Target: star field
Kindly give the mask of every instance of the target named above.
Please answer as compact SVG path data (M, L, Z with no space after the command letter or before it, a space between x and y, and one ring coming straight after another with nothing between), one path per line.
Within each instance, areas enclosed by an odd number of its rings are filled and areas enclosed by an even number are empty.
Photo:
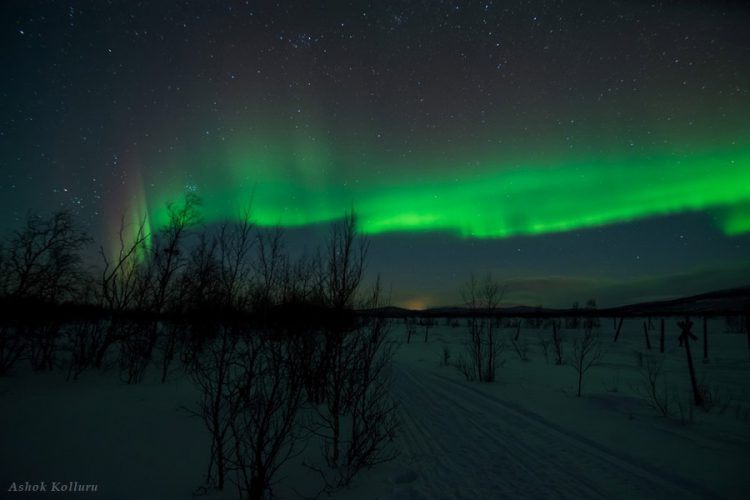
M750 226L750 69L749 10L742 2L564 1L466 2L72 2L10 1L0 6L3 78L0 87L0 226L15 228L28 212L71 208L104 245L113 239L121 217L146 218L155 229L165 220L164 204L192 192L203 198L204 221L209 224L235 217L250 203L257 223L286 226L292 242L302 242L354 206L373 241L372 264L392 286L395 303L429 305L457 302L457 289L469 273L489 271L510 283L508 300L554 305L597 295L603 305L652 296L669 296L746 283L750 264L746 256Z

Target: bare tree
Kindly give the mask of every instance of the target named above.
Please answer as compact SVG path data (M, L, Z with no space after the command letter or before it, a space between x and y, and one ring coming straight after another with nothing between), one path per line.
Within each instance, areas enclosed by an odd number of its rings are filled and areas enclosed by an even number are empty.
M124 339L129 329L127 322L123 317L124 312L145 308L146 294L146 284L143 269L151 239L151 235L147 228L147 222L145 218L134 225L128 225L123 215L120 222L118 245L111 256L103 247L99 247L103 265L100 280L98 304L106 310L111 318L103 331L95 330L93 335L81 340L91 344L88 348L81 346L84 352L91 350L94 354L92 363L94 367L101 368L107 352L112 345Z
M184 266L186 261L182 247L183 241L187 230L200 222L199 209L202 203L196 194L188 193L180 205L171 203L167 204L168 222L165 228L153 235L153 245L150 262L154 270L151 286L151 300L150 307L151 311L158 314L162 312L169 302L174 291L172 287L176 280L176 276Z
M497 364L502 347L499 337L496 332L496 319L498 308L504 294L504 290L497 281L492 278L491 274L487 274L484 280L480 283L473 273L462 289L462 295L467 306L471 310L471 315L468 319L468 328L466 345L469 359L469 367L473 372L472 376L468 378L480 381L491 382L495 381Z
M324 346L319 365L324 382L324 394L327 410L323 417L331 434L327 459L329 464L338 465L341 447L342 418L349 408L347 397L347 382L355 353L345 338L354 325L350 324L351 317L348 313L353 307L355 298L363 276L369 244L367 240L359 234L356 214L352 211L345 216L342 223L333 225L326 250L326 256L321 281L327 305L332 308L334 321L326 328Z
M387 340L389 325L386 318L376 316L368 318L351 333L343 337L342 347L336 361L343 360L342 378L329 378L327 388L327 406L321 415L326 464L329 468L311 467L320 473L329 492L346 485L362 470L395 458L395 451L388 444L393 441L398 424L396 417L396 405L389 395L390 377L389 370L393 353L391 345ZM375 285L370 299L367 304L370 309L381 306L379 279ZM337 399L337 390L341 396Z
M339 484L346 486L359 471L393 459L397 454L388 444L393 441L398 424L396 417L396 405L389 395L390 381L389 370L393 354L392 345L387 340L389 325L386 319L381 317L372 317L356 332L354 349L356 353L353 371L350 433L345 452L345 461L340 469ZM370 304L371 309L381 306L379 279L375 286Z
M583 376L589 369L600 361L602 354L601 344L598 335L594 334L590 329L585 329L582 337L577 337L573 339L572 353L570 361L571 365L578 374L578 385L577 396L581 398Z
M33 214L28 217L25 228L15 232L6 253L5 276L8 295L15 299L38 299L50 302L56 302L68 298L77 291L82 276L80 251L84 245L90 241L85 232L77 227L70 212L60 211L45 219Z
M344 217L343 223L332 225L331 233L326 250L325 274L323 281L326 295L327 303L336 310L342 311L353 306L356 294L363 276L369 246L369 242L359 231L357 216L353 210Z
M217 325L218 334L208 342L207 346L193 361L190 372L191 379L199 388L201 392L198 408L194 413L202 418L211 435L210 459L205 481L220 490L224 488L228 470L228 458L234 447L231 438L231 429L240 407L239 383L246 375L246 366L254 364L258 351L244 351L246 358L242 360L238 349L239 334L231 328L221 325Z
M287 257L284 250L283 237L283 228L275 227L270 232L260 231L257 235L257 274L259 282L256 289L255 306L256 310L262 314L266 314L269 308L280 301L282 285Z
M552 345L554 350L555 358L555 365L563 365L564 363L563 345L564 339L562 334L559 330L559 321L554 318L551 322L553 337L552 341ZM591 332L590 328L585 330L590 333Z
M254 228L250 215L250 210L246 209L242 214L238 223L230 225L226 223L222 224L218 242L221 293L226 309L242 310L247 308L250 296L249 289L252 272L250 258L253 245L252 233Z
M231 419L231 430L234 448L231 462L237 474L237 482L240 499L261 500L268 494L272 496L273 477L282 465L295 455L297 443L301 430L297 423L298 413L304 401L304 395L301 377L302 371L296 363L299 358L290 351L292 343L285 341L268 340L256 335L244 335L243 340L244 350L241 357L244 370L237 393L239 406L235 418Z
M143 266L139 281L144 287L146 294L144 304L146 311L151 315L145 317L141 324L129 329L120 344L120 364L128 383L138 383L142 380L158 341L161 340L162 362L162 378L166 378L167 369L174 355L174 346L179 329L160 321L160 315L171 308L174 312L179 309L181 288L179 276L187 261L183 246L187 231L200 221L199 208L202 202L198 196L191 193L186 195L181 204L168 203L167 207L168 223L163 229L151 235L151 249Z
M80 250L90 241L85 232L76 225L71 213L67 211L59 211L47 219L33 214L29 215L24 227L14 232L7 249L3 252L0 261L1 284L5 300L16 304L14 314L26 314L31 303L35 302L35 307L48 307L76 298L84 281L81 263ZM23 325L3 325L0 331L0 372L6 372L26 351L30 356L33 368L38 370L53 369L62 325L57 317L31 316L23 319Z
M468 365L463 367L464 373L469 380L483 380L485 355L484 336L484 322L479 316L480 300L479 293L479 284L473 272L468 281L464 286L461 292L465 303L471 312L471 317L467 318L468 336L466 342L469 360Z
M495 281L489 272L485 278L482 288L482 297L483 305L488 316L486 323L487 349L486 370L484 380L490 382L494 382L496 378L496 366L501 347L496 335L495 329L496 323L495 319L497 315L498 308L504 294L504 290L497 281Z

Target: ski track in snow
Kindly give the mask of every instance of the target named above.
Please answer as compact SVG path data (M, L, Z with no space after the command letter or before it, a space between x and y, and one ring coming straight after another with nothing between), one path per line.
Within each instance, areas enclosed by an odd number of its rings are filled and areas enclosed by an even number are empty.
M719 498L716 494L691 481L656 470L645 463L570 432L535 414L498 399L471 386L425 371L395 365L394 392L400 407L401 424L399 438L402 453L401 461L408 468L395 477L392 499L499 499L503 498L552 499Z

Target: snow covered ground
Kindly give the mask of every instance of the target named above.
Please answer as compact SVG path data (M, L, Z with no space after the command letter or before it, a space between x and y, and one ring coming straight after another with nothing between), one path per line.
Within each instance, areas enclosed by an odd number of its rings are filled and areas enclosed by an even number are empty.
M485 384L466 382L458 369L440 364L446 347L454 361L463 351L464 328L441 325L430 330L428 343L424 343L422 326L407 345L402 323L394 323L392 338L401 344L393 361L393 394L400 406L401 429L393 445L401 452L396 460L360 474L351 486L334 494L334 499L655 498L745 498L750 488L750 360L745 335L723 333L723 320L709 321L709 362L702 362L702 342L692 342L698 379L716 395L712 411L686 411L690 393L684 350L678 347L676 322L668 319L664 377L667 388L684 408L683 418L675 400L673 417L660 416L639 397L643 360L658 355L658 329L651 332L652 352L646 352L641 320L626 320L618 343L612 343L613 325L605 320L599 330L605 353L601 363L586 374L582 398L575 397L576 374L572 368L545 361L539 339L551 336L551 330L522 329L520 341L528 344L529 361L520 361L509 342L516 329L502 330L505 343L497 383ZM184 408L193 406L199 393L178 371L162 385L155 370L141 385L130 386L119 381L115 372L86 372L79 381L66 382L64 373L34 373L20 366L13 375L0 379L0 498L18 498L7 490L12 482L67 481L99 485L97 499L189 499L202 483L207 465L209 437L201 422ZM310 451L282 470L275 491L281 498L302 498L318 490L313 473L298 464ZM202 498L235 498L231 485L226 493L209 493ZM582 331L562 330L568 354L572 337ZM91 492L65 498L90 498ZM23 494L23 498L48 497Z

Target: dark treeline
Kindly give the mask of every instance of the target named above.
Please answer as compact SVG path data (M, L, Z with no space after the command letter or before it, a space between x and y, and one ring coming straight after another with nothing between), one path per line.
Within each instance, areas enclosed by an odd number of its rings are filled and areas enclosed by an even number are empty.
M117 371L124 382L137 385L148 373L164 381L178 373L189 377L202 394L193 411L204 423L212 438L206 474L206 487L222 489L231 482L241 498L261 499L271 496L275 472L311 442L319 442L320 456L303 464L321 478L321 492L347 485L358 471L393 457L388 445L395 431L395 408L388 391L392 345L387 339L389 322L384 318L355 314L356 308L373 309L385 306L378 281L369 291L362 285L369 243L359 232L354 211L335 224L316 254L292 258L285 247L283 230L255 228L248 212L237 221L210 228L201 225L200 199L190 194L180 203L168 205L168 224L149 235L146 222L120 225L116 249L100 248L98 266L84 261L82 255L93 243L67 211L44 218L32 214L24 226L11 233L0 248L0 375L9 375L19 363L28 362L35 371L63 370L70 381L89 371Z

